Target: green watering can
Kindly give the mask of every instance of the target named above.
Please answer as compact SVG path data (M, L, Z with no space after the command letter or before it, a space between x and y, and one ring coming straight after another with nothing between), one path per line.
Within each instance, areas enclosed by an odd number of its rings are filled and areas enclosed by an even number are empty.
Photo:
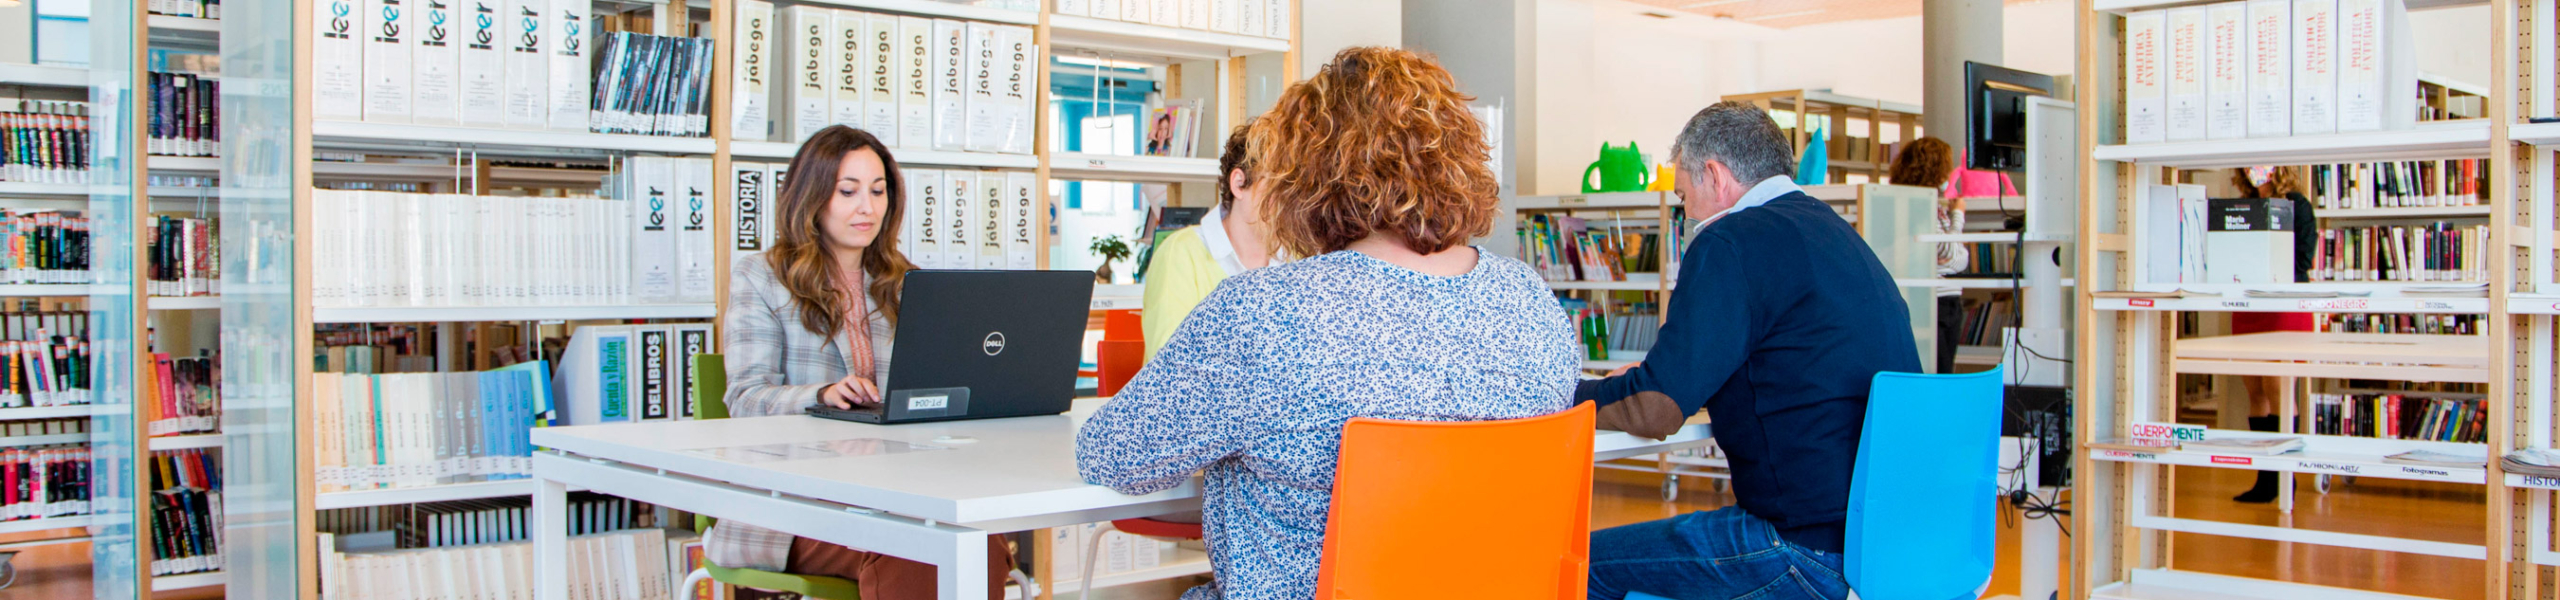
M1651 182L1651 174L1634 142L1631 141L1627 146L1619 147L1604 143L1599 159L1588 167L1583 177L1583 193L1610 192L1632 192L1645 190ZM1593 183L1591 177L1595 171L1600 176L1597 186Z

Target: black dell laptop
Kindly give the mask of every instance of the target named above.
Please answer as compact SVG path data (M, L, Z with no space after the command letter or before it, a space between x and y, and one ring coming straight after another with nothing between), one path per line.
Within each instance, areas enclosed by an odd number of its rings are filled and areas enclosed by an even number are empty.
M809 407L806 414L830 419L879 424L1050 415L1068 411L1072 402L1094 281L1091 271L996 271L918 270L906 274L883 403L875 406L837 409L820 404Z

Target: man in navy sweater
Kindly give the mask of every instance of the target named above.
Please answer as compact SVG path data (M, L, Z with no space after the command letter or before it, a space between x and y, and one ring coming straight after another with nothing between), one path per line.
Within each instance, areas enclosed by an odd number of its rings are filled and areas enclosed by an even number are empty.
M1737 506L1594 532L1589 598L1616 600L1633 591L1682 600L1844 598L1849 590L1842 568L1847 498L1872 377L1880 371L1921 372L1906 306L1890 275L1853 228L1824 203L1805 194L1792 181L1796 163L1789 142L1764 110L1740 102L1721 102L1693 115L1675 143L1676 190L1688 214L1704 220L1685 250L1663 328L1645 362L1579 386L1575 400L1599 403L1601 427L1660 439L1703 407L1711 416L1715 437L1729 460Z

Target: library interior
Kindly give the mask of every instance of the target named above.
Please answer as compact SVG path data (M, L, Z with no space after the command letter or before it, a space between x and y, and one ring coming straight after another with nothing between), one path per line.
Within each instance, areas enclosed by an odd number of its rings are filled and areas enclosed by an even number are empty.
M2560 0L0 0L0 600L1212 600L1429 598L1595 600L2560 600L2560 38Z

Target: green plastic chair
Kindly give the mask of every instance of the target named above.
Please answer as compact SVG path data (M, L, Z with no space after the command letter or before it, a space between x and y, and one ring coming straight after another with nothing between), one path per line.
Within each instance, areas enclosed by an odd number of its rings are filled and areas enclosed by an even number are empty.
M698 583L707 579L734 586L795 593L807 598L822 600L861 600L855 581L834 577L792 574L712 565L705 561L705 566L690 573L679 588L688 600L701 600L693 595ZM694 396L697 400L697 418L705 420L729 418L727 408L722 400L726 389L725 361L721 355L707 353L696 356L689 367L692 371ZM708 532L717 521L713 517L695 515L696 531Z

